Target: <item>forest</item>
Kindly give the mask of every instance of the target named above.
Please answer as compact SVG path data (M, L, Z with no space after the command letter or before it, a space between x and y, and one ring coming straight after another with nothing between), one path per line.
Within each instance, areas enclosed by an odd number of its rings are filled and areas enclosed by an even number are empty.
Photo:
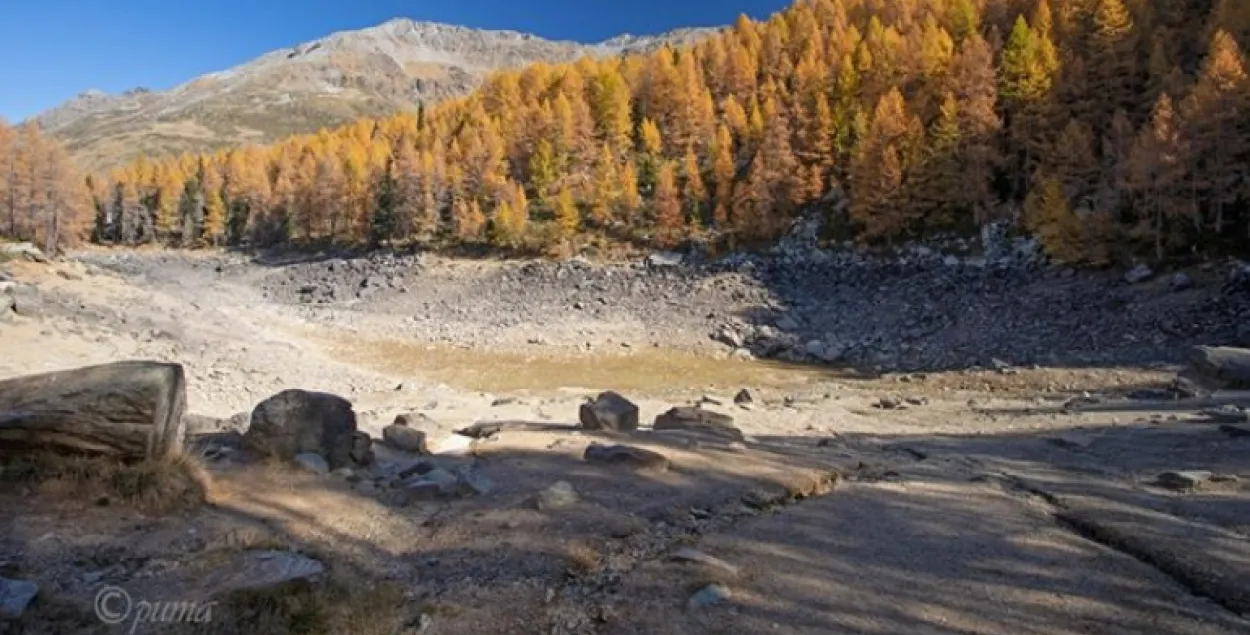
M826 214L829 236L883 247L939 233L970 233L990 220L1013 219L1058 262L1100 264L1136 258L1182 258L1243 251L1250 245L1250 119L1244 46L1250 36L1250 3L1237 0L801 0L763 23L741 18L718 35L691 47L561 65L540 64L495 74L468 97L264 145L199 156L153 157L76 183L61 151L28 127L0 132L0 232L15 237L68 239L71 232L100 243L180 246L422 245L490 247L503 252L557 255L615 244L668 248L692 242L717 250L751 248L776 240L800 214Z

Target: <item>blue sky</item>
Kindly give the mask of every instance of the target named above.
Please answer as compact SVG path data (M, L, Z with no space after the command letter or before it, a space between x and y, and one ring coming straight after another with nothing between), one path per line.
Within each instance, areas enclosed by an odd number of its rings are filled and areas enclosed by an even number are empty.
M139 85L161 91L201 74L239 64L271 50L322 37L330 32L371 26L399 16L482 28L527 31L552 39L599 40L621 33L650 34L684 26L727 25L741 12L761 19L791 3L783 0L391 0L0 0L0 73L5 87L0 93L0 117L14 123L91 88L117 93Z

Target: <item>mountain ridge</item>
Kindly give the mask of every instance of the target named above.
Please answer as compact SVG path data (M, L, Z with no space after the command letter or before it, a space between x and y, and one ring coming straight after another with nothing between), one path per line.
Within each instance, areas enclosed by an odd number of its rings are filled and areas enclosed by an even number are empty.
M549 39L516 30L484 29L398 17L364 29L335 31L317 39L268 52L233 67L202 74L161 92L139 87L115 95L91 88L59 105L30 118L61 142L87 171L100 172L140 157L206 151L273 140L348 122L362 116L378 116L469 93L491 72L535 62L568 62L584 56L601 57L648 52L666 44L682 45L705 37L722 27L686 27L655 35L622 34L594 43Z

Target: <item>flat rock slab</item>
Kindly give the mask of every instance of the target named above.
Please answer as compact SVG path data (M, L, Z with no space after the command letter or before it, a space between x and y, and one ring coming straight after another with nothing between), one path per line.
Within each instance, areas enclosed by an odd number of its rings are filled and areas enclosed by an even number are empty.
M708 581L699 573L661 561L645 563L623 579L619 596L629 598L627 614L600 629L604 634L821 633L876 635L887 633L1006 635L1020 633L1035 635L1139 635L1144 632L1183 635L1226 635L1249 632L1250 623L1192 594L1168 576L1130 556L1108 549L1062 528L1043 510L992 486L964 481L934 479L907 483L849 483L831 495L807 501L704 538L696 547L752 572L748 579L733 582L732 607L709 607L695 614L686 611L684 589L696 590Z
M1197 594L1208 597L1231 611L1250 616L1250 541L1244 536L1217 527L1180 518L1156 511L1102 500L1086 499L1059 514L1061 518L1082 533L1151 564L1166 573Z
M208 575L204 586L212 590L211 595L219 595L236 591L266 589L293 582L310 579L320 575L326 570L320 561L291 552L274 550L242 551L235 557Z

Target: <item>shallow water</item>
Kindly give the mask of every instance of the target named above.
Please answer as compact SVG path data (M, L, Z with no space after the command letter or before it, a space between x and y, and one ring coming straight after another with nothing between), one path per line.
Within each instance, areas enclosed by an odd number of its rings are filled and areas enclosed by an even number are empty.
M338 359L386 373L435 381L465 389L491 392L520 390L543 391L565 388L608 389L661 392L667 390L754 387L792 387L836 378L830 369L768 361L719 360L683 352L649 349L621 353L575 354L550 351L532 354L482 351L390 340L363 340L356 337L343 337L328 343L327 347Z

